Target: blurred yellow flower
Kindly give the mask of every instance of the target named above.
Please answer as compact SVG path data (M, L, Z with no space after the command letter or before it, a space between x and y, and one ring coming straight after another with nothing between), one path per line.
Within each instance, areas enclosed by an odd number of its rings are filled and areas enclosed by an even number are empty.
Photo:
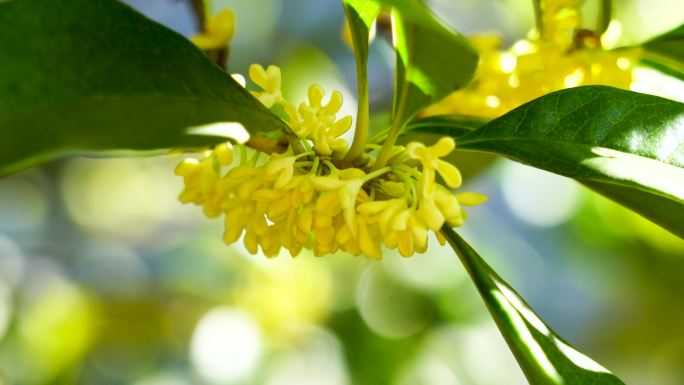
M324 266L311 260L298 260L296 261L283 261L271 264L253 266L235 292L235 302L250 313L259 323L263 331L269 334L270 340L283 341L289 341L305 330L308 325L316 324L324 320L329 313L333 301L331 276L328 269Z
M203 50L209 50L226 48L234 34L235 28L235 20L234 13L229 9L225 9L216 15L209 17L206 21L203 27L203 32L191 37L191 41L198 47Z
M518 41L508 50L501 50L501 39L494 35L471 36L470 41L480 54L480 62L475 77L469 86L453 93L425 110L423 115L456 114L494 118L547 93L567 88L585 85L606 85L629 90L632 80L632 71L640 53L638 49L614 51L605 50L601 45L601 38L592 32L581 29L580 0L557 0L542 2L542 31L531 34L530 38Z

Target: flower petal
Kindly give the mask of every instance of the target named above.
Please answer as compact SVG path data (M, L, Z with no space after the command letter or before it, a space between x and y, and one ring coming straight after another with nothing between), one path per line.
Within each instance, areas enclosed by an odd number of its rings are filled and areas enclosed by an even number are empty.
M437 172L441 175L445 182L449 187L456 188L460 186L462 182L462 177L460 171L452 164L442 160L436 160L437 164Z
M487 201L488 197L482 194L471 192L460 193L455 195L457 199L462 205L473 206L481 204Z

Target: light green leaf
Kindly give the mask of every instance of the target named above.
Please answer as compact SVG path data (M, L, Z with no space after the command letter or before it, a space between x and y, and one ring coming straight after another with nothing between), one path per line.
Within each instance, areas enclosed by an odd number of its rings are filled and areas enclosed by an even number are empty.
M441 231L459 257L484 301L498 327L531 385L618 385L624 383L606 369L565 342L539 318L525 301L500 277L492 269L461 237L450 228L445 226Z
M648 41L642 45L644 52L641 60L646 64L651 66L667 74L684 80L684 23L673 30Z
M429 10L417 1L390 1L394 7L392 14L393 36L396 55L396 70L394 103L393 110L395 127L401 127L421 110L430 104L444 97L456 89L465 86L473 77L478 61L478 55L463 36L445 26L431 14ZM431 24L426 23L426 19L433 19Z
M358 106L355 135L352 147L347 155L347 159L353 159L361 154L367 141L369 125L369 96L367 66L369 46L369 34L375 20L382 8L381 4L377 2L368 0L343 0L347 20L351 33L355 56L357 79L357 92Z
M684 216L684 104L655 96L636 93L603 86L588 86L569 89L549 94L526 104L457 139L457 147L461 149L492 152L529 165L585 182L610 184L613 190L621 188L634 189L662 198L639 201L632 194L601 191L610 197L678 234L683 234L684 224L673 224L670 215ZM660 209L648 209L643 207L664 198L673 202L667 206L674 211L668 213Z
M213 64L184 37L146 18L119 1L109 0L80 1L76 0L24 0L0 2L0 175L6 175L64 155L79 153L93 154L108 150L147 150L208 145L226 139L189 132L188 127L217 122L240 122L253 134L282 128L284 123L266 109L228 75Z

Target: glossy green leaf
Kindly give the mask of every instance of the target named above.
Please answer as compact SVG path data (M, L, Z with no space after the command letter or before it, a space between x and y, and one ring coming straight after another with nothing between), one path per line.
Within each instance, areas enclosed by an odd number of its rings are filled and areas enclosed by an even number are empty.
M457 143L458 148L496 153L520 162L584 182L606 183L621 188L635 189L674 202L670 205L680 218L684 217L684 104L655 96L636 93L603 86L590 86L564 90L547 95L526 104L486 124L479 129L458 138ZM667 228L672 229L672 220L657 214L660 210L645 209L640 207L662 199L643 200L642 204L622 193L605 194L620 202ZM677 225L676 233L681 234L683 225Z
M353 159L363 152L363 147L367 141L369 125L369 94L367 68L369 45L369 39L370 31L376 18L382 9L382 5L378 2L367 0L343 0L347 20L351 32L355 58L357 78L357 93L358 105L354 143L352 147L347 155L347 159Z
M562 339L537 316L527 303L478 255L476 251L449 227L443 227L442 232L459 257L488 308L490 313L531 385L615 385L624 383L606 369L585 355L579 352Z
M223 139L216 136L201 135L187 128L214 122L241 122L251 133L282 128L284 123L266 109L228 75L213 64L184 37L146 18L121 2L113 0L23 0L0 2L0 139L0 175L6 175L57 157L77 153L95 154L105 150L147 150L207 145Z
M396 55L396 70L394 104L393 109L395 126L400 127L428 105L444 97L454 90L464 86L472 79L478 62L478 55L463 36L445 26L431 14L429 10L418 1L394 1L393 15L393 36ZM430 25L424 21L430 18L434 19Z
M644 51L641 61L663 72L684 80L684 23L675 29L646 42L642 46Z

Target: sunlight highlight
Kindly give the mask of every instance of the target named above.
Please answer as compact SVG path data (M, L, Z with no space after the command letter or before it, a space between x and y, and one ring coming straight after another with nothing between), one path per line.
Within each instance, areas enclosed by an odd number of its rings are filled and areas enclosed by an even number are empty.
M532 335L529 330L524 320L513 305L509 302L507 297L501 291L495 290L491 290L491 294L504 312L506 312L514 330L517 334L517 339L523 342L523 345L529 350L529 354L533 356L535 361L540 367L539 369L545 373L547 377L558 383L562 383L562 378L551 362L542 348Z
M503 283L496 281L496 284L499 289L507 299L518 311L525 319L529 323L536 329L545 335L550 336L551 332L541 319L524 303L522 301L519 296Z
M249 140L250 136L248 132L242 124L235 122L220 122L216 123L212 123L204 125L191 127L186 131L191 135L212 136L216 136L234 140L238 143L245 143Z
M591 150L597 157L585 159L580 163L588 168L624 181L628 181L640 186L648 186L652 189L679 199L684 199L684 174L679 167L673 166L663 162L606 148L595 147Z
M575 364L581 368L594 372L603 373L610 373L608 370L585 355L579 352L559 339L554 338L554 342L561 352Z

